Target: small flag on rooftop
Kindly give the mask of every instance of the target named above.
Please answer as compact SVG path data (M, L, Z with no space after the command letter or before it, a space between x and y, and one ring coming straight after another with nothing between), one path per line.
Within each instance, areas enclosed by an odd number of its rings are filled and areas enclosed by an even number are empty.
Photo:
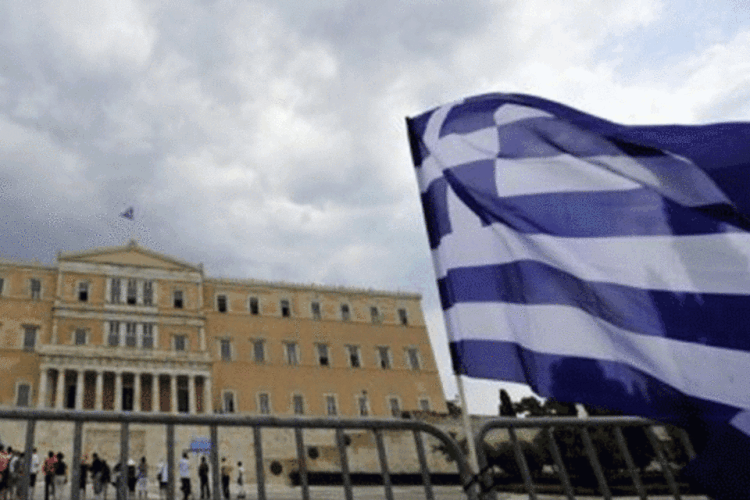
M750 123L725 123L700 126L623 126L541 98L514 94L487 94L440 107L406 121L447 330L455 373L471 377L528 383L538 395L599 406L699 429L698 456L688 467L689 474L716 498L747 498L750 485L750 303Z
M134 207L130 207L122 213L119 215L130 220L134 220Z

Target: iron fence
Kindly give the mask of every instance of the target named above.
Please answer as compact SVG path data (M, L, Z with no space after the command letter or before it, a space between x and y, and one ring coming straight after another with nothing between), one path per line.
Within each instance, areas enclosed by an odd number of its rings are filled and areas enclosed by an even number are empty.
M465 456L456 442L439 428L417 420L320 418L310 417L283 418L267 416L203 415L151 414L118 412L55 410L15 409L0 409L0 420L21 420L26 422L25 449L23 470L30 471L37 421L73 422L73 449L70 492L72 500L80 500L79 479L84 426L91 423L115 423L120 425L120 455L121 473L125 472L129 460L130 440L130 426L134 424L166 426L165 447L168 471L167 498L175 499L175 426L209 426L211 445L209 455L212 477L212 494L215 499L221 498L219 472L218 429L222 427L238 427L252 429L256 471L257 499L264 500L268 499L263 457L262 431L269 428L293 430L296 447L300 493L302 500L310 500L310 489L303 429L328 429L334 431L335 445L338 452L345 500L353 500L353 486L344 434L345 430L365 430L373 433L377 451L384 496L388 500L395 499L383 433L389 431L409 432L413 434L425 498L429 500L435 499L425 448L423 433L439 440L440 445L455 463L461 484L466 485L465 494L469 500L478 500L478 487L472 480L472 475ZM118 498L128 498L127 481L122 480L117 483ZM21 499L29 500L29 481L21 481Z
M578 439L582 447L579 457L587 460L595 483L591 489L606 500L610 500L613 496L605 469L602 464L602 457L610 461L617 450L637 496L642 500L648 499L647 489L641 476L642 469L635 462L624 433L623 429L641 429L651 448L656 466L650 468L661 473L671 496L677 500L681 499L682 494L675 478L676 465L671 462L662 442L655 433L656 422L636 417L541 417L525 418L503 417L484 423L475 437L480 473L476 480L482 485L480 496L485 500L495 499L499 476L498 465L491 455L493 447L487 443L490 432L500 429L507 431L514 458L530 500L536 500L539 487L534 480L535 475L529 465L529 454L538 450L539 446L533 446L527 441L521 442L517 430L524 429L534 429L538 431L534 441L546 444L552 463L552 468L559 481L554 489L560 489L569 500L575 500L575 485L568 470L571 466L569 453L565 454L559 442L562 431L566 429L568 438ZM592 429L601 431L611 433L616 450L609 448L604 450L606 457L596 450L603 447L592 436ZM687 459L693 458L695 453L686 433L680 429L675 429L676 438Z

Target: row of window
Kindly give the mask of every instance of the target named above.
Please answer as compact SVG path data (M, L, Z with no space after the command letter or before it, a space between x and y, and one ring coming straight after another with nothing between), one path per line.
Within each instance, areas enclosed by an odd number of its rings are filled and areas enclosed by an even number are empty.
M108 285L108 303L113 304L121 304L147 306L154 306L155 283L149 280L110 278ZM89 302L89 290L90 284L84 281L77 284L77 297L80 302ZM227 295L220 294L216 296L216 311L223 313L229 312L229 303ZM41 283L39 279L31 278L30 283L31 299L37 300L41 299ZM172 304L175 309L182 309L185 305L184 292L180 290L174 290L172 296ZM339 318L344 321L350 321L352 317L352 311L350 305L346 303L341 303L339 309ZM248 310L251 315L260 315L260 303L258 297L249 297L248 302ZM323 319L322 309L320 301L311 301L310 310L313 319L319 320ZM291 305L289 299L282 299L279 304L282 317L291 317ZM382 322L382 314L377 306L370 306L370 321L376 324ZM403 325L408 325L408 314L406 308L397 309L398 322ZM0 295L2 295L4 279L0 277Z
M225 389L222 393L222 412L227 413L233 413L237 411L238 403L235 391ZM258 414L268 415L273 413L270 393L261 392L256 395L256 410ZM323 396L326 416L336 416L340 414L337 394L327 394ZM370 400L365 392L355 397L357 412L359 416L365 417L371 415ZM297 415L305 415L307 411L304 396L300 394L293 394L291 400L291 411ZM395 417L400 417L403 411L400 398L396 396L389 396L386 402L391 415ZM418 399L418 408L423 411L431 411L429 398L424 397Z
M216 310L221 313L225 313L229 312L227 295L222 294L216 295ZM321 304L318 300L310 302L310 311L313 319L318 320L323 319ZM346 303L341 303L339 309L340 314L339 318L344 321L350 321L352 318L352 311L350 305ZM258 297L250 297L248 300L248 312L252 315L260 315L260 306ZM288 318L291 317L291 305L289 299L282 299L279 304L282 317ZM382 322L382 316L381 312L377 306L370 306L370 318L371 322L376 324ZM397 312L399 324L408 325L408 315L407 310L403 308L398 308Z
M123 346L132 348L153 349L155 345L155 324L145 323L110 321L107 339L107 345L111 347ZM300 365L301 351L299 344L293 341L284 341L284 358L286 365ZM376 364L382 369L392 369L394 365L391 347L386 346L376 346ZM259 364L268 362L267 343L266 339L253 339L252 344L252 360ZM345 355L349 367L356 368L364 367L360 345L345 345ZM320 366L327 367L332 365L330 345L318 342L315 346L316 363ZM420 370L422 365L418 347L409 347L405 349L406 364L410 370ZM219 339L219 358L224 361L235 361L233 345L231 339ZM24 348L33 350L35 346L37 326L26 326L24 332ZM172 350L177 351L189 351L188 336L184 334L173 335ZM86 345L88 341L88 331L84 329L75 329L72 340L74 345Z
M300 364L301 352L298 342L284 341L284 359L286 364L295 366ZM377 366L382 369L392 369L394 365L391 347L385 346L377 346L375 351ZM360 345L345 345L345 355L349 368L360 368L364 366ZM317 365L325 367L332 366L331 350L329 345L324 343L318 343L314 345ZM267 363L267 343L265 339L253 339L252 344L252 353L253 361L259 364ZM422 365L418 347L407 347L405 351L406 364L410 370L421 370ZM231 339L220 339L220 358L224 361L230 361L234 359Z

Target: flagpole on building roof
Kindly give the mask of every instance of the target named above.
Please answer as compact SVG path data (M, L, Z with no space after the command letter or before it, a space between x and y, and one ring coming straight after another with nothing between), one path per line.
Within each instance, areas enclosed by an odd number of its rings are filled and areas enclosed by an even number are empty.
M477 454L475 445L474 436L471 425L468 404L465 396L465 392L462 378L459 374L455 374L459 393L459 399L461 407L462 424L468 447L469 463L473 474L477 474L479 470Z

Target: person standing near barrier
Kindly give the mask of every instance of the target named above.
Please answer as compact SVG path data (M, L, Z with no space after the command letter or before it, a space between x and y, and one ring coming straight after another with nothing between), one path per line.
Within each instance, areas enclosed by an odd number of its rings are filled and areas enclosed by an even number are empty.
M92 458L92 462L90 468L90 472L92 484L93 488L94 500L100 500L101 491L102 491L101 479L103 464L99 457L97 453L93 453Z
M33 499L34 497L35 486L37 478L40 468L40 460L38 455L37 448L34 448L33 451L31 462L29 480L29 497Z
M168 469L166 461L162 459L159 463L158 468L157 478L159 485L159 498L162 500L166 500L168 491Z
M237 482L238 486L238 490L237 499L244 499L246 495L244 490L245 474L245 470L241 461L238 461L237 465L238 473L238 477Z
M221 474L222 489L225 500L229 500L230 496L230 492L231 472L232 467L226 461L226 457L222 457Z
M184 496L184 500L188 500L191 493L190 472L190 466L187 453L183 453L182 458L179 463L179 472L181 480L182 486L181 488Z
M88 460L88 455L84 455L81 461L79 468L79 480L80 500L86 500L87 477L90 467Z
M209 469L205 456L202 456L198 471L199 475L200 485L200 496L201 500L210 499L210 490L208 485Z
M48 456L43 465L42 470L45 476L45 500L54 499L55 497L55 483L54 483L56 463L57 460L53 451L49 451Z
M136 487L138 500L148 500L148 468L146 458L144 455L138 465L137 478L137 482Z
M57 460L55 464L54 478L55 486L55 498L62 500L64 499L63 490L64 492L64 486L67 482L67 465L64 461L64 455L60 451L57 455Z

